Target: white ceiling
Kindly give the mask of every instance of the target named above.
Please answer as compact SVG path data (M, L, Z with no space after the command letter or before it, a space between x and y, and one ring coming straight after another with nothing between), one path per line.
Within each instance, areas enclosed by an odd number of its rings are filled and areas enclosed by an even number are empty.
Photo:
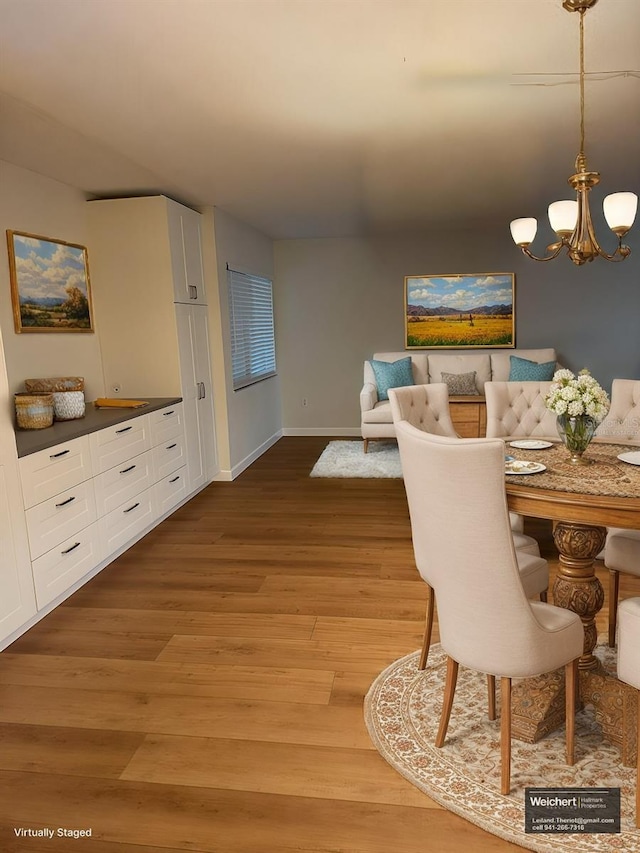
M524 215L544 216L547 202L571 195L567 183L579 145L578 14L563 11L560 0L0 0L0 158L101 196L161 192L193 205L217 205L275 238L353 235L505 220ZM587 81L586 150L590 167L603 175L594 196L623 189L640 191L640 0L601 0L585 16L586 72L636 72Z

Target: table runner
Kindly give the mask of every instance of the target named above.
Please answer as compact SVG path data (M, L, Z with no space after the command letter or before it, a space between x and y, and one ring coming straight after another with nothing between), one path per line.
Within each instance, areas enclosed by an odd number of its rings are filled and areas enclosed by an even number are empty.
M640 467L622 461L617 458L620 453L632 451L640 452L640 448L623 445L592 442L583 456L594 461L591 465L577 465L570 462L568 450L561 444L554 444L552 447L540 450L527 450L520 448L511 448L507 442L507 452L520 460L540 462L545 465L547 470L532 475L506 475L506 480L509 484L528 486L572 493L621 497L640 497Z

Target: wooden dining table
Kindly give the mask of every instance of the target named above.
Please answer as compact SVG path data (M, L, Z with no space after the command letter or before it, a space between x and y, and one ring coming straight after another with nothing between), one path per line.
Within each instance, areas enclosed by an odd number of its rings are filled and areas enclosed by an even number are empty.
M527 475L505 475L508 509L523 515L552 520L554 542L559 554L559 566L553 589L553 603L578 613L584 626L584 650L579 662L580 696L583 703L592 704L606 739L620 747L623 763L628 766L635 764L637 745L637 703L635 690L617 679L594 652L597 642L596 617L604 602L604 591L594 569L594 559L604 547L607 527L640 529L640 466L621 460L618 456L640 451L640 447L593 441L584 455L590 464L580 465L571 462L566 447L549 438L552 446L538 449L525 449L508 446L508 452L518 459L545 465L544 471ZM562 676L557 672L548 676L522 682L514 688L513 735L527 742L534 742L564 723L564 688Z

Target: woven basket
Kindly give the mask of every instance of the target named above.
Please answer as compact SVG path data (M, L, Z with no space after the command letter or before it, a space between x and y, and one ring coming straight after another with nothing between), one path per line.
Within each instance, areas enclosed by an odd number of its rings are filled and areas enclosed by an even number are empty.
M48 378L28 379L24 380L24 384L26 392L33 394L54 392L73 391L84 391L84 377L55 377L53 378Z
M81 418L85 416L85 400L83 391L64 391L62 392L53 392L54 414L55 420L69 420Z
M53 424L54 409L53 396L51 393L34 394L24 393L15 394L15 405L17 426L22 429L39 429L48 427Z

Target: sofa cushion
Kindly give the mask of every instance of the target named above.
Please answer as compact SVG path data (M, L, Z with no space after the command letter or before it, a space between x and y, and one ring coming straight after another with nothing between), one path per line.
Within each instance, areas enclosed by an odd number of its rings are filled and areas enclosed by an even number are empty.
M476 371L472 371L464 373L448 373L443 371L441 374L442 380L446 383L448 390L449 396L461 396L480 395L476 385Z
M552 348L544 348L540 349L519 349L508 351L499 351L490 353L491 369L491 379L494 381L508 381L510 372L511 365L510 360L512 355L538 363L549 362L556 359L556 351Z
M442 373L461 374L476 371L476 386L479 393L483 394L484 383L491 379L489 354L468 353L455 355L454 354L429 354L428 360L429 366L429 379L430 383L443 382Z
M555 372L556 366L555 360L543 363L539 363L512 355L510 358L510 371L508 381L551 381Z
M410 356L393 362L382 361L373 359L371 363L375 377L379 401L388 400L388 388L408 386L413 385L413 375Z

